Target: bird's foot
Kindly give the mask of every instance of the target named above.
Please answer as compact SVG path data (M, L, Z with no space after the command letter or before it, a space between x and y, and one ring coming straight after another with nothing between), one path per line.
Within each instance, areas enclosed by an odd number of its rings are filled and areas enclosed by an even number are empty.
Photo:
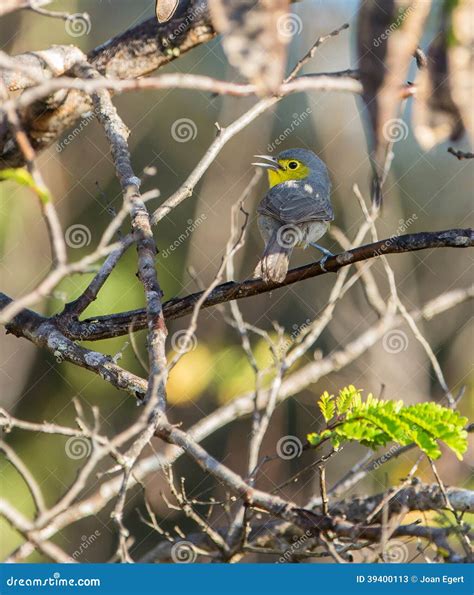
M326 268L325 269L325 264L327 260L329 257L329 255L324 255L318 262L321 268L324 272L328 272Z
M324 272L328 272L325 267L325 263L329 257L331 257L335 256L332 252L323 247L318 244L314 243L310 243L311 246L319 250L323 255L323 256L319 262L321 268Z

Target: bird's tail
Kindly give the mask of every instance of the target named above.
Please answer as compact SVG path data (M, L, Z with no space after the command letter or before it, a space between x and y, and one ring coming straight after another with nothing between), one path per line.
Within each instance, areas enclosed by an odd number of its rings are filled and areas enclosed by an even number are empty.
M254 272L254 277L260 277L266 282L282 282L285 278L287 274L289 266L289 260L294 246L287 246L281 241L277 230L271 236L266 246L263 254Z

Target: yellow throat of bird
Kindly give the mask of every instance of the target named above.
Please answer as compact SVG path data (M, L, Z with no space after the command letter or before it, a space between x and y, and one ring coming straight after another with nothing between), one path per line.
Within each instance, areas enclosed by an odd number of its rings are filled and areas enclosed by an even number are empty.
M299 161L299 167L295 170L293 170L288 167L288 162L294 160L280 160L279 163L284 169L280 169L276 170L270 169L267 171L270 188L285 181L306 179L310 173L310 169Z

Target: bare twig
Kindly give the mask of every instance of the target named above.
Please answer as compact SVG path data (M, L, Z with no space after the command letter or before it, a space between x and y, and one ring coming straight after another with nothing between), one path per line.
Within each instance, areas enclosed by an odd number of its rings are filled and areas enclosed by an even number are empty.
M454 149L453 147L448 147L447 152L453 155L459 160L469 159L473 159L474 157L474 153Z

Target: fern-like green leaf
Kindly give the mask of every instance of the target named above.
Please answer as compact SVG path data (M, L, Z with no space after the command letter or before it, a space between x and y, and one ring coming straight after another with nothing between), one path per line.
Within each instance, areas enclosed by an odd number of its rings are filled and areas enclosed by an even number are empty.
M462 456L467 448L467 432L463 429L467 423L467 418L462 416L456 411L443 407L438 403L420 403L412 406L406 407L400 412L400 416L411 423L413 427L420 427L435 439L443 441L456 455L458 459L462 460Z
M414 443L429 457L436 459L441 456L439 441L444 442L460 460L467 448L467 433L465 429L468 420L457 412L432 402L405 406L401 400L379 400L370 393L362 402L361 391L351 385L341 390L336 399L326 391L317 403L329 427L320 434L314 433L308 435L308 442L315 447L329 438L335 448L339 448L345 441L355 441L374 449L393 441L402 446Z
M360 405L361 399L361 391L356 389L353 385L349 385L349 386L342 389L336 399L337 413L340 415L346 413L349 409L353 407L356 402Z
M371 421L361 419L348 422L345 422L333 430L342 440L352 440L357 441L374 449L385 444L390 441L390 436L371 422Z
M334 416L336 409L336 405L334 401L334 395L330 395L326 390L321 396L318 402L319 407L324 418L326 422L329 422Z
M454 431L450 434L446 433L441 439L455 454L459 460L463 460L463 455L466 451L468 447L468 432L464 429L460 431Z

